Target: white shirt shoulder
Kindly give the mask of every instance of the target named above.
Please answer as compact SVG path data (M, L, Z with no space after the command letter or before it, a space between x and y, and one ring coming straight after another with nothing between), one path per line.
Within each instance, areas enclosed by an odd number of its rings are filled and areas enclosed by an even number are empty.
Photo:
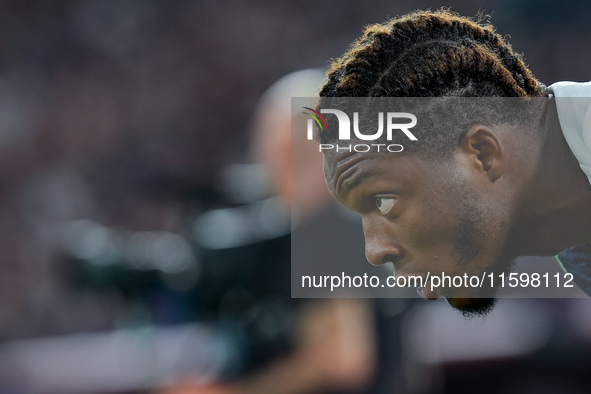
M555 98L559 120L565 138L571 150L578 161L581 167L591 182L591 82L582 83L570 82L557 82L549 87L551 92Z

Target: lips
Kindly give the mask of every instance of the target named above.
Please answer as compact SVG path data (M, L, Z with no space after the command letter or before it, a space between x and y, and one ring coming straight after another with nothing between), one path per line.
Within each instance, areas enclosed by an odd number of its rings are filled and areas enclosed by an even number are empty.
M423 299L428 300L435 300L439 298L441 294L440 293L440 289L438 288L433 288L433 290L431 290L431 281L429 280L423 284L423 287L417 287L417 291L418 293Z
M423 299L428 300L435 300L439 298L442 294L442 289L438 287L434 287L431 291L431 280L428 274L426 278L422 275L410 272L401 273L402 269L399 263L394 263L394 270L393 274L395 277L402 276L408 277L413 276L422 276L423 286L421 287L417 287L417 292Z

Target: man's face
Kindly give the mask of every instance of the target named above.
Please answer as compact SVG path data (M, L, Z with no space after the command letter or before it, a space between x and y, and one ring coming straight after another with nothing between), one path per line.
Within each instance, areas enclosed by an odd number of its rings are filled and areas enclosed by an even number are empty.
M428 275L469 276L509 271L512 259L504 253L509 223L508 213L488 195L453 156L444 162L436 164L415 154L397 153L368 154L364 153L330 153L325 154L324 170L329 191L338 202L361 215L366 244L366 256L370 263L377 265L389 262L393 263L396 276L421 276L424 280ZM485 313L492 309L494 301L490 287L486 293L479 288L446 286L433 289L428 284L418 291L423 298L432 299L444 296L452 306L469 315Z

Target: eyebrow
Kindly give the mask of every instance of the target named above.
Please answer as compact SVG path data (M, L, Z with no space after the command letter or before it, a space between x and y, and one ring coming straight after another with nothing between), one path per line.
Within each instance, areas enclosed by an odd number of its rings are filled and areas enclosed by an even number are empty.
M353 189L359 185L364 179L365 178L362 170L357 170L352 174L344 178L342 184L342 191L346 194L350 193Z
M334 190L337 195L346 194L365 180L366 171L363 170L356 167L357 163L365 158L361 156L349 156L338 162L336 166L337 168L335 176L335 181L336 179Z

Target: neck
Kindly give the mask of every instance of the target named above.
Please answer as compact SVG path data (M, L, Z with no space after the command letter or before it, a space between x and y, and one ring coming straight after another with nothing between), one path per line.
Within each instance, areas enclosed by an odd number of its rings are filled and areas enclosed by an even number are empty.
M517 241L516 245L521 255L554 255L569 247L591 241L591 189L588 178L582 171L578 162L572 153L563 135L558 118L555 105L551 102L547 111L545 125L542 129L542 138L537 150L536 159L523 164L531 175L531 181L526 183L520 205L519 216L514 227L512 239Z

